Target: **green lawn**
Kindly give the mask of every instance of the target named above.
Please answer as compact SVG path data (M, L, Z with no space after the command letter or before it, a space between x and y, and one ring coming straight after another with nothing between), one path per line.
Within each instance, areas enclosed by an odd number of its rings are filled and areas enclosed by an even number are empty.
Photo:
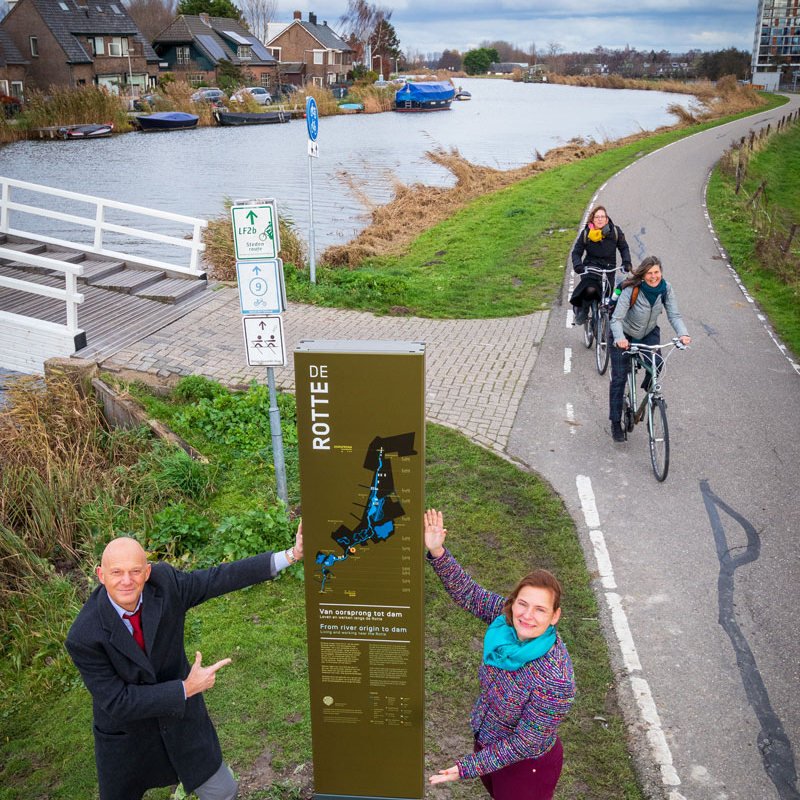
M615 700L614 680L597 616L596 602L573 521L548 484L444 427L427 426L427 503L443 510L450 533L447 544L477 580L497 591L507 592L521 575L540 565L557 573L565 588L560 630L574 661L578 686L577 699L560 731L567 756L558 798L605 800L642 798L626 749L626 734ZM206 699L218 729L224 753L242 781L242 800L307 797L312 771L302 572L295 566L276 581L207 602L188 615L185 641L187 652L202 651L205 664L231 655L233 662L223 669ZM0 800L94 800L96 794L91 727L91 699L66 658L51 667L41 664L18 675L4 670L2 690L15 700L0 712ZM469 712L478 692L477 675L483 626L453 605L430 569L426 569L426 775L451 764L470 749ZM216 521L228 511L228 500L235 495L246 507L256 507L273 489L269 471L261 470L262 480L233 470L204 501L186 505ZM183 435L213 453L211 472L226 458L223 446L175 423ZM484 790L477 781L467 781L452 786L453 798L481 797ZM52 668L66 673L45 692L33 678ZM177 420L180 407L153 400L150 409ZM147 800L166 800L171 793L166 789L149 791ZM220 494L227 497L219 511Z

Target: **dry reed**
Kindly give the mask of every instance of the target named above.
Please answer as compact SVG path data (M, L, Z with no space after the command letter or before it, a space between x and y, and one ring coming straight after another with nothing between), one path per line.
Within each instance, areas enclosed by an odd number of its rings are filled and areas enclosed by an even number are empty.
M197 90L184 81L173 81L166 84L163 91L167 101L172 107L168 109L198 115L198 126L212 126L216 124L213 114L213 106L208 102L192 102L191 97Z
M32 92L26 103L24 116L25 127L33 128L97 123L98 124L113 123L117 132L127 131L131 129L123 99L97 86L82 86L75 88L59 86L50 86L46 94L36 91Z

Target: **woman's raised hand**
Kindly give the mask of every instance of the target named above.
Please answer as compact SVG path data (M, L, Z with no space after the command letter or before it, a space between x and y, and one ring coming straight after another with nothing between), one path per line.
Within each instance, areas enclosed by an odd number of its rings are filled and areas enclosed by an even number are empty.
M443 545L447 532L443 525L443 517L441 512L438 512L434 509L429 509L424 514L424 541L426 547L434 558L440 557L444 551Z

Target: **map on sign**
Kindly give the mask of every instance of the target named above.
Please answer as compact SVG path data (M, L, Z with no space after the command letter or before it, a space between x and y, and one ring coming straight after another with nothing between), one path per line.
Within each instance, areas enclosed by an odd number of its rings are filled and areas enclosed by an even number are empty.
M247 262L237 262L236 267L240 299L241 314L276 314L285 310L285 292L282 259L277 259Z
M373 474L369 485L359 487L368 491L365 504L353 502L363 508L358 524L351 529L342 524L330 536L338 546L333 552L318 551L314 560L319 574L316 578L321 584L321 592L325 592L325 583L334 576L333 567L338 563L346 560L361 548L373 543L384 542L395 533L395 520L406 514L396 492L390 455L405 456L417 455L414 446L415 433L411 432L384 438L377 435L369 444L363 466Z
M231 207L231 214L234 238L236 261L278 258L280 247L277 209L274 199L259 204L235 205Z

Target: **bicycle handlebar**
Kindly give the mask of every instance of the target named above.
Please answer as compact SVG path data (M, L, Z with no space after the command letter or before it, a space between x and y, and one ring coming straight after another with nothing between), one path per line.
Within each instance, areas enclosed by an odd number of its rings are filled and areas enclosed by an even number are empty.
M669 347L674 347L683 350L692 348L688 345L684 345L680 340L680 337L673 337L670 342L654 345L647 345L639 343L630 343L628 349L623 352L628 355L632 355L637 353L641 350L653 351Z
M593 272L599 274L603 274L607 275L610 273L615 273L620 268L616 267L607 269L603 269L590 266L584 266L584 272Z

